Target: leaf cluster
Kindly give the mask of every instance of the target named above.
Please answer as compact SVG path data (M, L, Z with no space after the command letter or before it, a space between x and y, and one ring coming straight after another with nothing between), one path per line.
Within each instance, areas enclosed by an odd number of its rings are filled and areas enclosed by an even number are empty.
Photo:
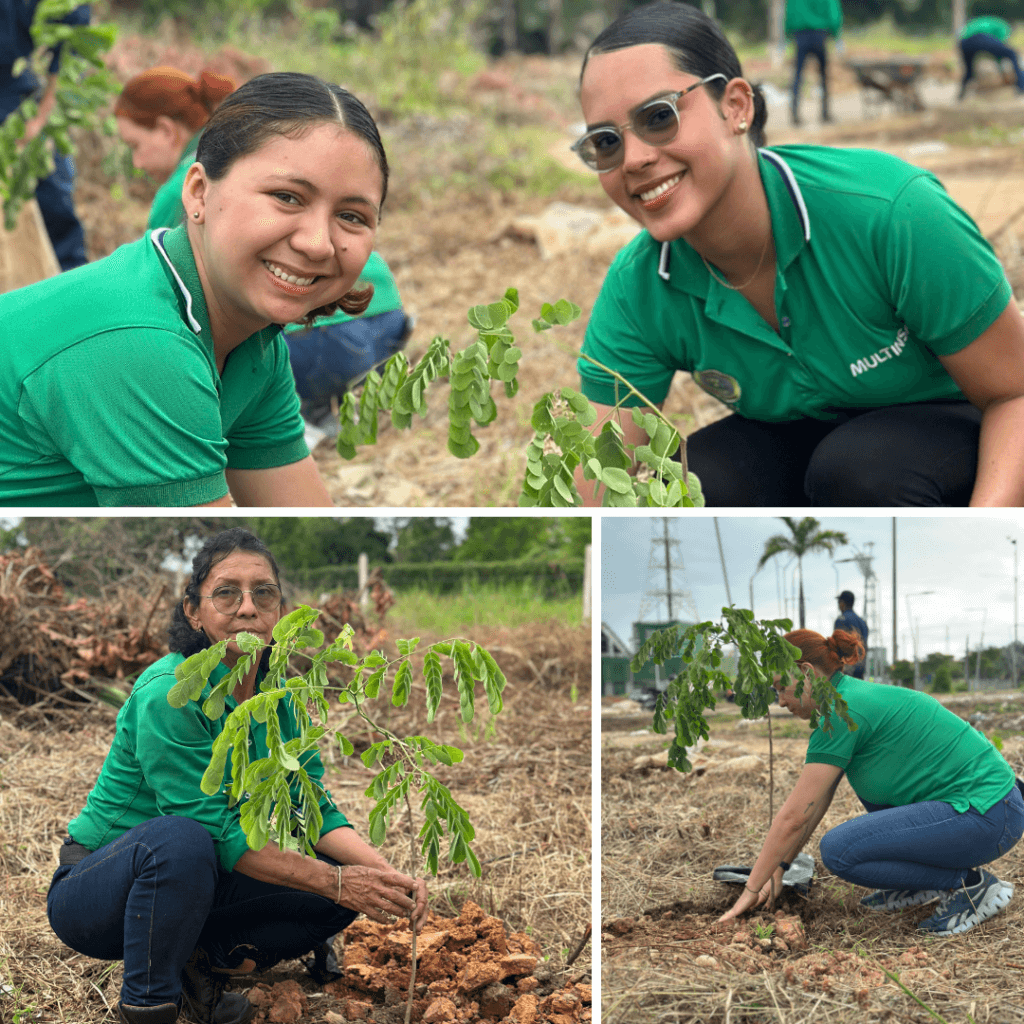
M796 665L801 651L785 639L784 634L792 629L791 619L756 620L751 610L728 607L722 609L722 622L707 621L688 626L677 624L651 634L637 652L630 665L638 672L649 660L661 665L671 658L682 658L683 668L657 700L653 726L656 733L667 734L670 722L674 733L667 763L681 772L692 768L685 749L710 736L704 710L716 707L717 698L732 690L743 718L754 719L766 716L774 696L772 684L784 689L795 679L798 700L809 683L815 703L822 711L820 726L829 733L834 726L833 713L852 730L858 728L849 715L846 703L828 679L805 675ZM737 654L737 673L734 681L723 669L724 648L734 647ZM820 723L816 712L809 721L811 730Z
M55 20L66 16L81 4L77 0L41 0L35 14L31 31L35 50L31 62L39 80L47 79L50 53L57 45L61 46L54 108L41 132L22 146L26 123L38 114L38 102L29 97L0 124L0 193L6 230L13 230L23 204L34 195L38 181L52 174L55 166L51 145L62 155L71 155L75 149L68 131L74 126L90 126L96 124L96 115L121 88L114 77L104 66L103 55L115 41L116 29L113 25L66 25ZM12 67L12 75L19 76L30 63L23 58ZM114 129L106 123L108 133Z
M390 676L391 703L398 708L410 702L413 685L412 657L420 638L397 640L400 657L392 662L377 650L360 658L352 649L353 630L347 624L330 644L315 624L320 611L302 605L275 624L269 666L252 698L231 709L213 746L209 765L201 784L208 796L223 790L232 806L240 804L240 823L251 849L262 849L268 842L312 856L319 837L328 796L308 770L321 740L328 732L329 692L336 689L339 703L351 705L359 716L385 737L360 755L365 767L378 769L365 794L376 802L369 816L370 840L378 845L384 842L392 810L418 792L425 821L419 837L429 870L436 874L443 837L449 836L448 858L454 863L467 862L477 876L481 866L469 847L475 834L466 812L431 771L432 765L452 765L463 760L463 751L422 736L400 738L370 718L364 704L377 699ZM428 724L436 716L444 691L443 659L449 661L464 723L474 717L477 683L482 685L492 716L501 712L506 678L492 655L479 645L459 638L433 643L424 653L423 672ZM202 699L210 676L225 656L226 640L184 660L176 670L176 683L168 693L168 702L177 709ZM243 656L209 691L201 705L205 715L215 721L225 715L227 697L263 656L263 642L253 634L239 633L235 639ZM355 669L351 681L343 687L331 687L326 668L333 661ZM253 723L265 724L267 756L249 760ZM293 715L299 735L284 741L278 714L286 709ZM287 678L290 657L297 654L309 660L309 669L299 677ZM343 756L355 753L351 740L335 732Z

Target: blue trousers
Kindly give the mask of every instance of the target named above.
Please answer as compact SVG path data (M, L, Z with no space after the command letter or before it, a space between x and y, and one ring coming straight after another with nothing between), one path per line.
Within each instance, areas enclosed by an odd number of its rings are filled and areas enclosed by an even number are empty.
M833 828L822 837L819 845L822 862L832 873L856 885L874 889L923 889L948 890L960 887L966 874L973 868L995 861L1014 847L1024 833L1024 800L1017 784L983 815L972 807L962 814L945 802L932 801L891 808L862 801L869 813Z
M76 215L73 200L75 169L74 162L70 157L55 153L55 170L51 175L38 183L35 196L55 254L63 272L84 264L87 260L83 228ZM11 86L0 85L0 123L29 95Z
M218 864L212 839L206 829L189 818L167 816L148 820L74 865L59 867L53 877L47 899L48 918L56 935L74 950L97 959L124 960L122 1002L137 1007L179 1002L182 970L197 944L207 949L213 966L226 966L228 952L239 944L255 945L257 969L264 970L281 960L298 958L349 925L357 913L316 894L261 882L237 872L225 872ZM333 859L318 854L318 858L335 865Z
M829 119L827 84L827 60L826 41L829 34L823 30L801 30L792 33L796 46L795 71L792 89L792 114L794 122L799 121L799 100L803 67L808 56L815 56L819 64L822 94L822 118Z
M980 53L986 53L994 57L998 61L1005 59L1010 61L1016 74L1018 90L1024 91L1024 75L1021 70L1016 52L996 37L983 33L979 33L960 41L960 48L965 68L958 99L962 100L965 94L967 84L974 74L973 68L975 57Z

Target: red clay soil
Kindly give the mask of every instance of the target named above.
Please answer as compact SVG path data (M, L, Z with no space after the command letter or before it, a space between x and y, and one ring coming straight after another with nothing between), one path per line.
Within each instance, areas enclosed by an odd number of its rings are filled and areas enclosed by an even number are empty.
M583 1024L592 1020L591 986L556 980L553 971L541 962L541 947L525 933L508 933L502 920L487 915L476 903L466 901L458 918L441 918L431 914L421 934L416 937L416 974L412 1021L427 1024L477 1024ZM412 934L407 921L388 926L360 918L344 932L343 979L325 984L322 993L311 993L294 979L253 985L246 995L257 1008L256 1024L295 1024L302 1021L320 1021L331 1024L365 1021L369 1024L400 1024L404 1021L410 974Z

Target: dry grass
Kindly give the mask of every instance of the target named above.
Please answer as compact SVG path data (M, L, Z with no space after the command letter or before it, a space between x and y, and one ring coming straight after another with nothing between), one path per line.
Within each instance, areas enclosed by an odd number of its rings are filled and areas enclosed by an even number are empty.
M808 897L785 893L780 908L802 919L809 943L808 951L754 950L731 941L736 925L717 936L711 926L738 896L737 888L712 881L713 868L722 864L753 864L768 827L768 768L738 775L710 773L684 776L669 770L632 768L633 757L660 749L660 738L627 747L608 743L638 721L617 723L606 720L602 756L602 987L604 1024L677 1024L800 1024L859 1024L863 1021L1015 1023L1024 1021L1024 961L1018 941L1024 921L1024 846L1019 845L994 865L997 874L1017 885L1017 895L1005 911L963 937L928 938L915 927L935 906L915 908L896 915L875 914L858 906L864 891L829 874L820 864L817 840L827 829L864 812L848 783L843 782L825 819L804 850L816 858L817 878ZM753 752L767 760L767 741L754 726L737 730L735 713L714 716L710 731L716 760ZM775 725L775 808L786 797L801 770L807 738L779 738L779 722ZM1019 773L1024 765L1024 738L1007 738L1004 753ZM764 909L736 923L749 931L772 924L773 916ZM694 962L699 954L715 956L718 966L701 966ZM884 975L886 970L898 975L913 997ZM612 923L621 918L634 918L633 927Z
M444 868L429 884L433 910L452 915L470 898L517 931L530 931L555 969L564 966L563 951L575 945L591 918L590 849L590 702L571 703L570 687L589 694L590 630L548 626L481 631L474 637L493 651L509 680L503 711L488 729L485 703L470 727L460 728L457 703L446 699L433 726L426 726L422 703L397 711L387 705L390 726L427 735L465 750L466 760L442 776L477 828L475 851L484 865L483 878L474 881L464 866ZM112 736L114 711L91 705L78 714L32 727L0 720L0 986L0 1021L58 1021L64 1024L97 1024L109 1020L120 989L121 965L83 957L62 944L51 932L45 916L45 896L68 820L80 810L102 764ZM339 805L363 835L372 802L362 795L370 776L357 758L341 758L336 746L325 751L329 784ZM412 869L409 841L401 818L393 824L384 852L399 869ZM304 979L305 971L290 963L256 980L272 981L284 976ZM565 977L587 976L590 964L589 946ZM358 743L359 730L347 726L350 737Z

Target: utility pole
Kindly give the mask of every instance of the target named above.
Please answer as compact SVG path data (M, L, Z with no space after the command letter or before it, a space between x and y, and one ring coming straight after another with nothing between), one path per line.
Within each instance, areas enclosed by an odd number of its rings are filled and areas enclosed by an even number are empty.
M892 519L892 596L893 618L893 666L898 661L897 631L897 549L896 540L897 534L895 515Z
M718 521L718 517L713 517L716 536L722 569L728 605L732 607L732 602L726 569L726 566Z
M1018 635L1018 581L1017 540L1013 538L1007 537L1013 545L1014 561L1014 635L1012 653L1012 661L1013 683L1014 688L1018 688L1018 655L1017 651Z
M665 553L666 590L668 615L669 621L674 621L673 606L673 595L671 575L671 565L670 542L668 528L668 521L667 517L663 517L663 528L664 532L663 537Z

